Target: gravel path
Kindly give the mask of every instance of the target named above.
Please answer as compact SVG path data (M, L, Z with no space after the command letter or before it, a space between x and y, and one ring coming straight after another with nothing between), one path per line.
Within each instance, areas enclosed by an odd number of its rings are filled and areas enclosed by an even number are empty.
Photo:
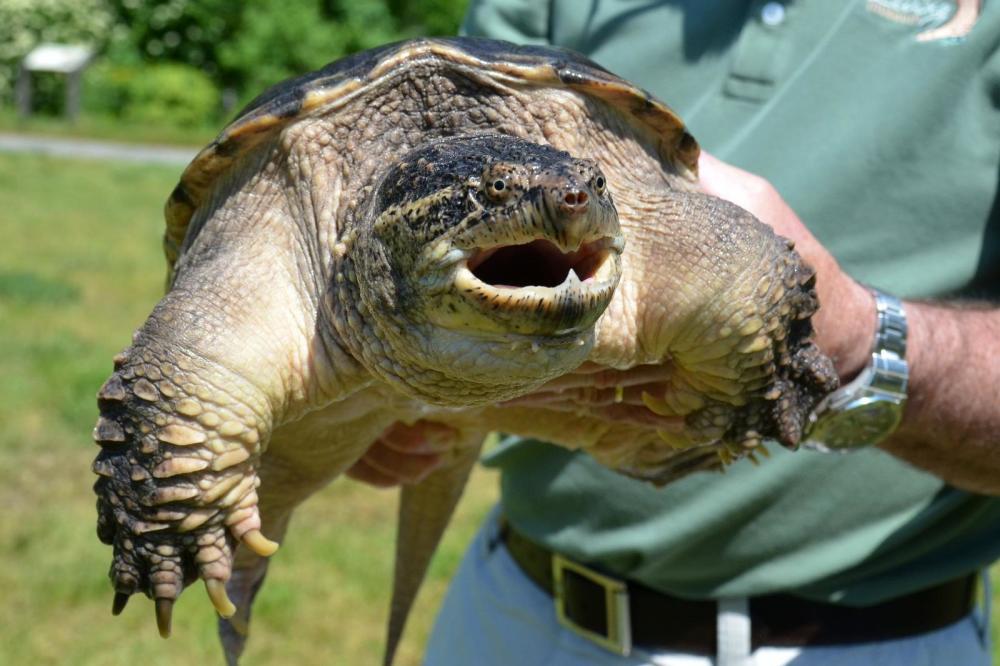
M184 166L196 155L197 149L152 145L128 144L89 140L47 137L7 133L0 132L0 152L28 152L75 158L128 161Z

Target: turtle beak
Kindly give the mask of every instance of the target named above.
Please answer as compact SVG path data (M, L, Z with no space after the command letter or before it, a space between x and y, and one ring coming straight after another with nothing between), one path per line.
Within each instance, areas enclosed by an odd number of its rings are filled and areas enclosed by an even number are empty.
M558 173L544 173L539 176L537 182L543 194L544 201L559 236L557 243L565 251L573 251L581 247L586 236L593 236L595 222L599 225L601 220L591 219L591 215L602 218L601 204L591 186L575 174Z

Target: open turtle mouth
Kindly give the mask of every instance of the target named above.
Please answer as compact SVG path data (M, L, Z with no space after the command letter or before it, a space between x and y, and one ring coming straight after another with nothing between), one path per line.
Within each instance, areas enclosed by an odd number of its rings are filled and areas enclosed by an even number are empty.
M459 266L455 276L455 285L466 300L491 317L503 319L512 332L533 335L559 336L577 333L594 323L611 300L621 272L620 255L624 245L621 236L607 236L581 243L577 249L565 252L550 240L537 238L520 244L501 245L473 250Z
M531 287L556 288L564 284L571 285L575 283L596 285L611 279L612 267L608 260L613 251L614 239L606 238L584 243L576 251L564 252L551 241L544 239L537 239L524 244L500 246L479 250L467 259L466 267L479 281L496 289L517 289Z

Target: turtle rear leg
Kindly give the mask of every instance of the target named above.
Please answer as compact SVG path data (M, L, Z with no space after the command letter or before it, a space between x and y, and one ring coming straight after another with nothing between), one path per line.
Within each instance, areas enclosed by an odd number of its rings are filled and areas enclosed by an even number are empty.
M234 559L232 575L226 585L226 590L236 609L235 613L229 618L218 617L218 632L227 666L236 666L245 649L249 634L249 628L253 603L265 580L270 558L260 556L244 548L239 548ZM283 541L291 513L289 510L277 520L263 520L270 531L279 541Z
M310 496L327 485L342 472L359 452L327 446L303 447L296 437L297 433L278 430L275 434L271 447L261 458L259 473L263 481L259 501L262 529L279 541L283 541L295 509ZM264 583L270 558L261 556L250 549L240 546L234 555L231 575L226 585L226 590L235 607L235 613L230 618L219 618L218 631L226 662L230 666L237 664L245 649L249 637L252 606ZM308 451L329 450L334 454L329 457L319 456L308 457L309 463L283 456L289 450ZM296 442L294 447L289 440Z
M324 487L340 473L340 465L318 474L316 469L309 470L308 479L304 475L305 471L288 466L284 460L277 464L273 456L264 455L261 460L260 474L269 481L261 487L267 489L260 495L260 510L263 529L278 541L283 542L293 513L297 507L314 493ZM222 650L228 666L238 664L250 636L250 619L253 609L253 604L264 583L270 559L241 546L237 549L233 559L232 574L226 584L226 590L236 609L230 618L220 617L218 629Z
M386 645L383 666L391 666L409 614L442 536L449 523L479 454L486 432L463 432L456 443L451 460L447 464L416 484L403 487L400 494L393 588L387 627Z

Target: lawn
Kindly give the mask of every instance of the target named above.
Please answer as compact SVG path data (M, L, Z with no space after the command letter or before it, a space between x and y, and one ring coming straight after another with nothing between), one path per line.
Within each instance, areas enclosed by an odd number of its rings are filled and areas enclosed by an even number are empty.
M68 123L63 117L39 114L22 119L13 109L0 107L0 132L23 133L56 137L98 139L128 143L144 143L200 147L211 141L219 131L220 124L195 128L154 125L84 113L73 123Z
M94 394L111 369L111 357L123 347L161 293L165 268L160 247L163 201L177 180L178 168L61 160L27 155L0 155L0 330L0 496L4 514L0 524L0 664L219 664L213 612L200 586L183 595L175 612L174 635L168 642L157 637L151 603L136 598L118 619L110 615L112 592L106 576L111 550L97 541L90 463L96 451L89 434L97 415ZM294 522L284 548L275 557L267 583L255 607L255 630L245 660L247 664L366 664L379 662L389 588L396 495L340 480L309 502ZM490 473L479 470L434 566L401 651L400 664L416 664L448 578L480 518L495 498L496 481Z
M159 245L162 203L176 181L178 169L0 154L0 355L0 504L4 511L0 526L0 664L219 664L213 612L200 588L183 595L175 611L174 638L164 642L156 634L151 604L136 598L118 619L110 615L112 593L106 577L111 550L97 541L90 462L96 450L88 435L96 417L95 392L111 369L111 357L128 343L130 334L160 296L164 266ZM341 480L312 499L298 515L255 607L254 632L245 660L246 664L371 664L379 661L391 566L395 495ZM479 469L433 566L401 652L400 664L416 664L448 578L477 523L496 497L496 478Z

